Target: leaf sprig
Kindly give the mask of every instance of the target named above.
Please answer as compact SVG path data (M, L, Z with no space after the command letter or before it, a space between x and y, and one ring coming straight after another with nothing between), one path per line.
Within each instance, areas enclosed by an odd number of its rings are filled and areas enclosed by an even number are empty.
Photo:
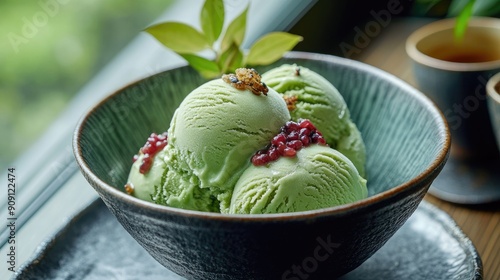
M284 53L294 48L304 38L300 36L284 32L271 32L258 39L246 52L241 49L241 45L244 39L246 30L248 7L228 25L223 33L225 13L223 0L205 0L200 15L201 31L184 23L176 22L164 22L149 27L144 30L150 34L161 43L184 58L187 62L205 78L213 78L225 73L232 72L241 67L270 64L281 58ZM201 55L200 53L207 50L212 54L210 58Z
M470 19L473 14L473 10L474 6L476 0L469 0L466 4L463 9L460 13L457 18L457 21L454 30L454 35L457 40L462 40L464 36Z
M472 16L495 17L500 16L500 0L482 0L478 1L474 0L452 0L449 7L447 15L449 17L456 17L456 23L454 32L455 34L455 38L459 41L463 40L469 21Z

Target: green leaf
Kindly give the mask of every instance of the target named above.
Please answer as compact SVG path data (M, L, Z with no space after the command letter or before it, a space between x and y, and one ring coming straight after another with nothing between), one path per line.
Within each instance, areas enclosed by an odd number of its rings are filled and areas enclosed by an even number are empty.
M228 48L234 43L238 46L240 46L244 39L246 30L246 26L248 6L242 13L231 22L227 28L221 43L221 50L224 51Z
M207 40L210 45L211 45L217 40L220 35L222 31L224 20L224 7L223 0L206 0L202 9L201 14L201 23L202 29Z
M452 0L448 8L447 15L449 17L455 17L459 15L463 10L470 0Z
M145 31L152 35L154 37L161 43L167 47L178 53L195 53L200 51L209 47L208 43L204 35L192 27L183 23L175 22L164 22L147 28Z
M284 53L294 48L296 44L304 39L300 36L291 34L284 32L271 32L261 38L251 46L246 61L247 64L252 65L262 65L269 64L277 60L282 57Z
M500 1L498 0L481 0L483 1L478 1L474 4L473 15L478 16L484 16L499 17L500 15Z
M461 40L463 39L468 23L469 20L472 15L473 8L475 1L476 0L470 0L466 5L462 11L457 17L454 31L454 35L456 39Z
M220 69L216 62L207 59L203 57L192 54L181 54L181 55L190 65L192 67L202 75L203 77L208 78L213 78L219 76L221 73Z
M243 67L243 54L235 43L234 43L224 52L223 52L219 59L219 66L221 70L221 73L225 73L232 72L238 68Z

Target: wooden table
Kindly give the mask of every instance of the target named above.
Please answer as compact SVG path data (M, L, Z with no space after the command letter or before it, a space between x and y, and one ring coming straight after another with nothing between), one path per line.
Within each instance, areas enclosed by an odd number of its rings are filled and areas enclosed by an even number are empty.
M483 263L483 273L484 279L488 279L495 280L500 279L500 203L478 206L469 206L459 205L447 202L428 194L424 199L446 212L453 218L463 231L472 241L480 255ZM370 43L357 54L353 55L351 58L362 61L377 67L397 76L415 86L413 75L410 65L411 62L405 51L405 40L413 31L430 21L427 19L413 19L394 19L376 36L371 39Z

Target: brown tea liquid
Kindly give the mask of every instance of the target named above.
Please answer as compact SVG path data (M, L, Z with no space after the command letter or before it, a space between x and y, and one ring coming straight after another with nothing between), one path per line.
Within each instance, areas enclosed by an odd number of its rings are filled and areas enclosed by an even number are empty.
M474 63L487 62L491 61L500 60L500 52L495 52L490 50L478 49L461 49L445 48L441 47L428 52L428 55L437 59L451 62L464 63Z
M439 59L452 62L465 63L473 63L484 62L493 61L497 59L495 56L487 53L457 53L455 54L451 54Z

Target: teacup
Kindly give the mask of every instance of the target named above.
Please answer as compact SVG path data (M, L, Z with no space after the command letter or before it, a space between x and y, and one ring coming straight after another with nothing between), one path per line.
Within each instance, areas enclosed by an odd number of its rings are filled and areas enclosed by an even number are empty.
M448 121L452 137L452 144L451 155L458 159L490 159L494 160L499 158L499 149L496 144L486 103L486 83L491 76L500 71L500 19L475 17L470 20L464 37L460 40L454 36L455 19L440 20L429 24L417 30L407 39L406 50L413 62L413 69L416 81L420 90L429 96L439 107Z
M495 135L499 149L500 149L500 72L499 72L491 78L488 82L486 87L487 89L487 101L492 124L493 131Z

